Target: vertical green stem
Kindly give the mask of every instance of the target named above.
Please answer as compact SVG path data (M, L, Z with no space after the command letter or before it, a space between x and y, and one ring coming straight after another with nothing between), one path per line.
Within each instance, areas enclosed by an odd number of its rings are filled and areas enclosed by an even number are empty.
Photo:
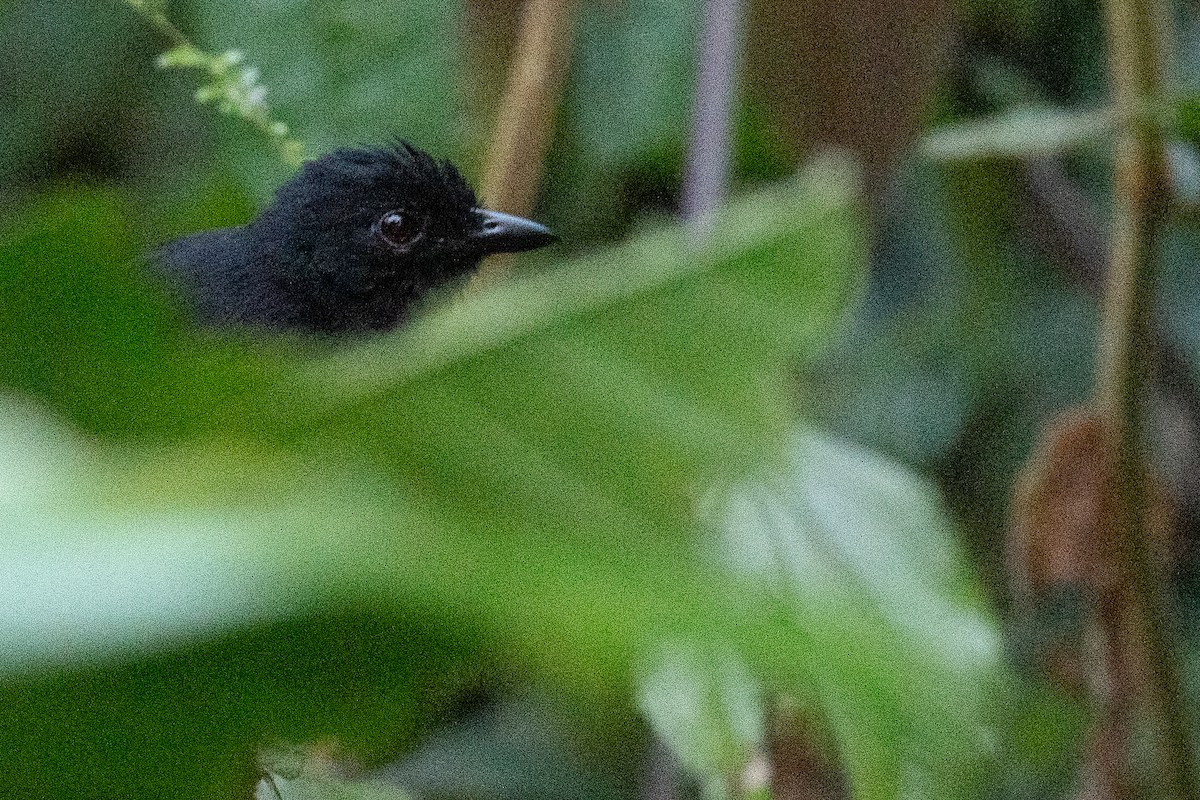
M1119 125L1116 147L1114 224L1101 333L1097 383L1097 402L1115 449L1116 483L1113 489L1117 513L1115 522L1120 549L1129 568L1135 604L1136 633L1147 655L1147 690L1159 737L1161 785L1178 800L1199 800L1195 763L1172 630L1171 597L1166 577L1161 574L1148 531L1149 477L1144 449L1145 371L1153 310L1158 235L1168 197L1163 138L1153 113L1164 100L1163 69L1169 20L1159 0L1106 0L1106 16L1113 85L1113 99Z

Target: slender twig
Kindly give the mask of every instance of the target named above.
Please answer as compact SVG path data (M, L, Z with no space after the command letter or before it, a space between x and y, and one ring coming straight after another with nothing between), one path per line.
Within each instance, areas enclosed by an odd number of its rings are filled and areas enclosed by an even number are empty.
M510 68L481 192L484 201L491 208L521 215L531 214L537 194L545 155L552 136L555 111L559 101L569 62L576 0L528 0L521 14L514 59ZM508 258L496 257L489 260L476 277L476 284L491 282L506 273L510 263Z
M682 212L698 237L702 237L707 230L712 214L723 201L728 189L731 142L732 114L735 91L742 11L740 0L708 0L705 5L702 22L699 62L687 163L683 183Z
M1115 170L1114 230L1111 247L1100 342L1096 398L1114 447L1117 470L1114 492L1118 541L1128 565L1135 600L1134 625L1148 655L1147 678L1150 705L1160 736L1161 783L1171 797L1188 800L1200 798L1172 627L1169 588L1157 562L1148 529L1149 478L1144 450L1145 367L1151 333L1158 235L1169 195L1162 133L1151 113L1164 98L1163 73L1167 17L1158 0L1107 0L1106 13L1115 105L1119 121Z

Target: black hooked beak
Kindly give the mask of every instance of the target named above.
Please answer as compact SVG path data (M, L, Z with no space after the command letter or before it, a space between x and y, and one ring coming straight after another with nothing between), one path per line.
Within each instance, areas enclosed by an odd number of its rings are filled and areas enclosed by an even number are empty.
M478 227L469 235L469 240L484 254L521 252L539 248L557 241L558 237L546 227L529 219L487 209L474 209Z

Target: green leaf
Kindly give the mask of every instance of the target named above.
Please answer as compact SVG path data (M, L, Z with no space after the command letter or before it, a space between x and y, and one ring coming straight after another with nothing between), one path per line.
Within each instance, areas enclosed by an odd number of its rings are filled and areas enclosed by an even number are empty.
M155 13L166 13L166 0L126 0L127 4L140 11Z
M517 696L506 695L423 737L420 746L382 769L378 775L420 797L516 797L531 800L620 800L628 795L620 778L638 775L638 765L629 763L615 768L611 760L598 757L596 742L588 741L589 747L579 748L580 728L594 730L609 720L596 712L595 703L587 703L584 722L563 714L561 697L546 698L518 690ZM617 747L622 754L639 754L642 743L624 725L617 728Z
M333 779L301 778L289 779L276 776L269 781L265 780L259 784L256 794L256 800L410 800L410 796L398 788L381 783L346 781Z
M109 435L137 435L152 439L255 427L246 399L267 390L265 353L235 348L189 333L138 257L121 205L111 194L51 194L13 216L0 235L0 381L0 385L39 397L86 430Z
M743 483L712 498L714 518L721 524L728 563L762 591L779 597L805 641L807 656L791 689L832 728L857 797L871 799L905 796L974 797L997 756L993 749L1002 716L992 704L1004 677L999 630L970 575L933 489L902 468L868 451L800 429L790 437L788 464L773 475Z
M286 750L276 748L267 750L260 754L260 765L264 773L255 789L255 800L411 800L411 795L392 783L380 781L349 780L327 756L310 754L301 748L290 748Z
M270 735L297 742L330 732L371 750L405 740L442 695L455 693L465 659L485 636L518 662L585 692L625 685L633 660L665 637L700 631L745 647L752 668L801 654L805 646L779 618L736 613L738 588L695 551L693 505L698 490L770 459L791 412L785 363L820 346L859 284L862 250L851 175L827 162L801 181L736 203L718 221L710 244L697 250L681 228L663 230L549 273L473 295L393 335L323 349L297 342L258 343L191 332L129 267L119 205L105 195L55 198L17 217L0 237L0 385L51 407L92 435L88 439L10 408L0 413L0 461L18 481L0 521L0 594L10 613L0 617L0 773L21 796L226 797L239 786L239 756Z
M1050 157L1096 140L1111 133L1113 124L1111 113L1105 110L1076 111L1049 107L1027 107L1012 110L993 118L973 120L939 127L926 136L921 145L921 152L928 158L947 161L997 158L1024 159Z

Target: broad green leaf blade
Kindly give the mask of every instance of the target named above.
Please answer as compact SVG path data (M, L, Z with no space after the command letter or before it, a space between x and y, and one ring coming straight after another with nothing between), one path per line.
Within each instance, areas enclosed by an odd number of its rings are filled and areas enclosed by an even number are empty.
M0 341L0 381L11 391L47 403L94 435L87 440L6 413L4 441L57 442L10 503L21 510L0 521L0 567L17 602L2 631L3 773L29 797L97 792L126 797L227 795L237 777L238 756L269 735L300 741L328 731L375 746L409 736L437 695L454 693L468 645L448 646L449 631L494 642L507 657L585 692L625 684L634 659L668 635L705 631L774 658L799 659L805 645L774 617L736 614L719 569L696 555L691 512L699 486L733 477L770 456L789 416L788 361L819 346L859 283L861 253L852 181L845 168L825 163L798 183L739 203L719 220L711 247L692 250L681 232L671 230L463 302L392 336L327 350L200 336L180 327L162 301L120 267L122 251L105 246L121 229L118 207L104 197L60 200L18 218L0 238L1 309L8 324Z
M974 120L939 127L926 136L921 145L921 152L928 158L947 161L988 159L1028 159L1054 156L1112 133L1112 114L1106 110L1077 111L1050 107L1025 107L1011 110L997 117Z
M579 727L599 726L600 720L593 713L582 723L563 713L562 699L540 696L518 689L516 695L507 695L422 738L419 748L380 770L376 776L408 789L417 797L517 797L532 800L620 800L629 794L619 777L636 775L639 770L636 763L614 769L611 761L598 758L594 746L579 747ZM624 752L638 753L640 743L622 740L617 746Z
M410 800L411 796L399 788L382 783L344 781L332 778L325 779L303 778L292 779L275 777L269 780L263 779L256 788L255 800Z
M810 647L800 684L793 686L832 726L858 797L870 799L904 796L973 797L986 768L994 764L998 717L993 698L1003 676L999 631L968 572L933 490L904 469L862 449L805 431L791 435L788 466L769 477L742 483L713 501L731 566L764 591L781 596Z
M259 760L263 775L256 785L254 795L255 800L412 800L412 795L393 783L374 780L356 780L347 777L330 753L318 751L314 753L301 747L266 748L260 753Z
M145 558L143 575L182 574L195 579L192 594L224 597L227 623L249 622L274 602L272 592L299 582L377 569L377 560L398 556L387 568L406 575L409 594L442 593L450 604L493 602L488 581L463 585L461 565L477 561L475 535L507 542L477 570L508 582L534 551L549 562L524 587L545 590L542 634L578 614L601 621L608 612L644 621L657 613L654 592L628 588L620 572L654 576L649 564L678 558L679 539L664 551L652 542L688 525L692 495L701 478L766 458L787 416L785 357L817 342L843 305L854 282L842 264L859 253L856 229L849 221L844 171L815 170L798 196L789 188L746 201L726 214L708 251L691 251L682 232L664 232L565 270L471 298L401 334L327 356L274 366L279 385L263 387L255 353L190 341L166 323L112 325L103 318L163 320L164 312L110 262L99 275L73 268L90 250L54 226L73 222L97 237L118 226L103 207L86 202L79 217L55 205L11 239L7 251L13 310L8 365L38 365L32 377L18 369L7 376L24 390L48 396L91 424L94 402L104 410L100 430L175 429L169 414L202 417L206 438L224 434L229 444L201 443L129 460L115 477L101 470L74 493L85 498L111 495L114 481L131 518L96 521L98 511L85 504L52 525L31 525L28 530L57 532L50 548L92 533L111 550L91 555L120 565L133 552ZM168 630L162 615L188 606L179 582L146 581L130 606L101 580L82 608L99 615L111 599L129 632L92 631L117 649L139 630ZM619 563L588 573L623 586L613 608L592 597L585 608L562 606L554 597L579 578L551 565L608 558L595 543L621 541ZM40 299L20 288L35 253L41 278L78 276L54 313L50 302L21 309L20 302ZM52 559L26 586L69 586L72 562ZM46 594L32 591L31 627L59 618L66 625L52 642L80 636L53 608L36 605ZM161 538L161 552L134 534L147 528ZM239 589L206 582L259 576ZM395 528L426 532L412 543L392 535ZM628 630L602 647L622 652ZM38 648L16 647L12 652L37 661ZM22 350L22 340L45 341L41 351ZM177 562L191 552L209 568ZM521 635L527 621L503 617ZM526 613L501 606L497 615ZM360 547L344 545L349 532Z

